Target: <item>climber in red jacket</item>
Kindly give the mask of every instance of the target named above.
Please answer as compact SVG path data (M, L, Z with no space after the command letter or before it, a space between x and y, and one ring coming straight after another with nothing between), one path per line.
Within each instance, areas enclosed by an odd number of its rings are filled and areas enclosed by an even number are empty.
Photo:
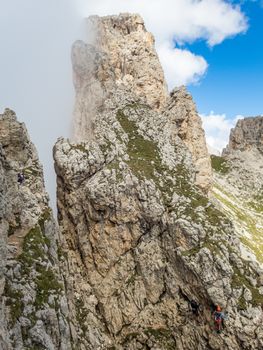
M216 309L213 314L214 318L215 330L218 332L216 333L220 333L222 329L222 324L223 320L224 316L223 318L224 315L220 307L221 306L216 306Z

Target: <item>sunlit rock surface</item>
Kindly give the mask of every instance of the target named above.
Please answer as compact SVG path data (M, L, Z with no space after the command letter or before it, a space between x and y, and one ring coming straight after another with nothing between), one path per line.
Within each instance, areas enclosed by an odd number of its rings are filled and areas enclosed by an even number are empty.
M211 171L202 129L191 97L183 87L173 91L161 110L152 107L144 97L123 84L116 85L110 94L104 98L102 105L93 116L92 138L84 137L82 142L73 142L60 138L53 149L57 175L59 224L65 241L63 249L68 252L71 278L67 278L67 287L75 298L75 314L81 317L82 330L78 336L82 348L129 349L241 349L260 348L263 344L261 319L262 315L262 267L258 262L244 259L242 255L242 246L230 220L204 195L211 183ZM214 330L212 312L215 304L220 304L230 317L222 334L218 335ZM195 318L189 309L189 302L192 298L203 305L200 318ZM88 111L82 108L82 118L89 118ZM71 321L78 327L77 317ZM202 162L203 170L199 167Z
M97 115L106 108L106 100L113 97L118 89L123 89L124 94L128 93L150 108L159 113L159 118L167 121L166 127L170 126L173 130L174 135L178 135L191 151L196 169L196 182L206 193L211 186L211 166L200 118L191 97L183 88L174 90L169 96L161 65L154 46L154 38L145 28L144 22L139 15L122 14L118 16L99 17L95 16L88 18L90 30L95 36L91 45L78 40L73 46L72 58L76 96L74 116L74 140L79 142L94 139L94 132Z
M263 254L263 175L262 177L263 168L262 137L263 133L263 117L252 117L237 121L236 127L231 131L229 143L223 153L223 157L212 157L212 163L214 170L214 177L215 181L213 191L214 195L233 222L242 242L242 249L243 255L263 263L262 252Z
M143 22L139 16L126 14L107 18L92 17L90 21L97 31L95 45L76 42L72 52L76 92L75 127L75 142L60 138L53 149L57 179L58 229L48 205L48 200L44 187L42 170L34 147L30 141L24 125L17 122L15 115L10 109L0 116L0 349L96 350L179 349L185 350L228 349L261 349L263 345L262 307L263 303L263 276L262 261L249 244L254 243L255 236L250 236L245 243L237 224L239 218L245 232L253 226L236 207L244 200L260 194L261 178L260 147L250 147L230 153L224 158L211 159L216 173L214 191L207 196L211 186L211 170L202 127L191 97L183 87L168 94L159 62L154 49L152 36L145 30ZM221 334L217 334L214 329L212 312L217 303L229 314ZM234 214L230 215L229 204L223 201L235 189L242 197L232 205ZM188 306L191 299L201 304L200 317L194 316ZM19 171L25 173L25 181L21 186L16 182ZM252 203L259 211L258 223L260 219L260 199ZM134 50L124 55L128 41ZM252 230L260 237L257 225Z

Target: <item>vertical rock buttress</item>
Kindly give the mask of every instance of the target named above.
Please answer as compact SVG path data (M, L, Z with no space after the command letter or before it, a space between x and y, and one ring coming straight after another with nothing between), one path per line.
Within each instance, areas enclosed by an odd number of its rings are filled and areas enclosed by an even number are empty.
M60 255L58 245L59 234L57 225L53 218L52 212L48 205L48 197L44 187L42 167L39 162L35 147L30 141L24 124L18 122L14 112L7 109L0 117L0 258L0 349L5 350L35 349L66 350L71 350L71 338L68 320L69 315L64 283L59 264ZM18 173L24 173L25 181L20 185L17 180Z
M228 218L213 205L205 195L211 184L211 168L200 120L190 95L182 88L173 91L170 96L163 90L164 84L163 74L155 86L154 71L150 69L152 51L156 65L160 67L157 56L143 41L147 37L141 17L125 14L103 18L91 17L98 29L97 41L93 46L78 41L73 48L73 61L76 89L76 143L60 138L53 149L57 175L59 221L70 263L70 274L69 283L76 316L75 322L81 319L81 328L76 335L82 348L103 349L194 349L198 343L198 349L242 349L259 348L263 344L261 319L262 315L260 292L262 269L257 263L241 260L239 240ZM230 321L223 337L216 335L211 324L211 309L218 303L228 311ZM189 315L188 305L192 298L203 305L202 323ZM90 82L99 88L101 98L91 114L89 107ZM127 64L123 65L121 50L129 52ZM140 47L138 58L132 57L131 46L135 52ZM90 59L96 67L88 70ZM142 85L140 89L140 76L144 74ZM143 67L137 65L141 57ZM157 95L151 95L153 90L159 91Z

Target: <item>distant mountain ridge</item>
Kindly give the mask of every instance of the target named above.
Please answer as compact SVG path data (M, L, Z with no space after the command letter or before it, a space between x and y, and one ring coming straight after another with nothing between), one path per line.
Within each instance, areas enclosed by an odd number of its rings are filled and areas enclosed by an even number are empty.
M249 248L247 254L253 253L254 258L262 262L263 242L263 158L262 148L263 140L263 117L250 117L238 121L236 127L231 131L229 143L223 151L223 157L211 159L215 170L214 177L215 181L213 191L216 197L222 204L227 214L235 224L236 229L240 236L245 248Z

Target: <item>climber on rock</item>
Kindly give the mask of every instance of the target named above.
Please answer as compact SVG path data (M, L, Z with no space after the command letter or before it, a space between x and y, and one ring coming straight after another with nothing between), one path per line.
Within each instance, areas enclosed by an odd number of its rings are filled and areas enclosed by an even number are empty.
M17 180L20 186L21 185L24 183L25 179L25 177L23 173L18 173L18 177Z
M197 316L199 315L199 312L200 304L199 304L194 300L192 299L190 302L190 306L193 314Z
M214 318L215 330L216 330L218 334L219 333L222 331L223 322L224 318L224 313L222 311L220 306L218 305L217 304L216 309L213 314Z

